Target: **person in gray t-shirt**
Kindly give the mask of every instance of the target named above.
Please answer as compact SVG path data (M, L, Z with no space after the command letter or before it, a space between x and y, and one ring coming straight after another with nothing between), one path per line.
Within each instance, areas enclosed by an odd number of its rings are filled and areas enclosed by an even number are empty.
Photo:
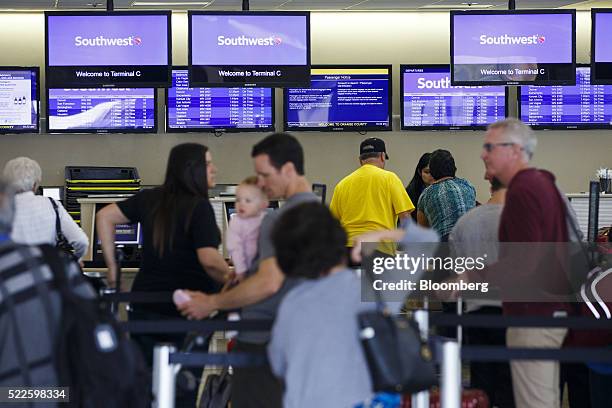
M307 280L288 292L282 302L272 332L272 339L268 348L269 359L273 372L284 380L285 388L283 399L283 408L323 408L352 407L369 398L373 392L366 359L359 340L357 316L359 312L374 309L376 304L361 302L360 280L352 270L347 269L345 252L346 234L339 223L325 206L315 203L305 203L290 209L277 221L272 237L276 250L276 258L283 273L289 278L302 278Z

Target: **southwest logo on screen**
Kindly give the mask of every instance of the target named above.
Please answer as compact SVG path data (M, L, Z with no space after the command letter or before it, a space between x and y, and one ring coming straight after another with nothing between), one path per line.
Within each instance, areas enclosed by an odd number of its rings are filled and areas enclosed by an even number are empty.
M480 45L528 45L545 44L545 37L540 35L522 36L510 36L506 34L498 36L489 36L484 34L479 37L480 41Z
M99 36L92 38L84 38L80 36L74 37L74 45L77 47L85 46L90 47L113 46L119 46L123 47L128 46L138 46L142 44L142 38L137 36L133 36L121 38L107 38L103 36Z
M282 44L282 38L273 36L265 37L248 37L243 35L238 37L234 37L218 36L217 43L218 46L277 46Z

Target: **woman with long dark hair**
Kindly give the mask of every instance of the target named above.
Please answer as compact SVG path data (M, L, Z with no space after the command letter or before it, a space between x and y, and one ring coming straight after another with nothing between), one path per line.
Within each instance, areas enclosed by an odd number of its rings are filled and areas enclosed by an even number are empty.
M428 152L423 154L419 160L412 179L406 188L406 190L410 198L413 203L418 203L419 198L425 188L432 184L434 180L429 171L429 162L431 154ZM414 211L410 214L414 221L417 221L417 211Z
M216 168L207 147L196 143L186 143L175 146L170 152L164 184L158 188L142 191L124 201L104 207L96 216L97 229L108 270L108 282L113 285L118 272L115 257L115 225L140 222L143 234L143 255L140 268L132 287L133 291L167 292L182 288L209 293L216 293L229 275L229 268L218 249L221 240L211 204L208 199L208 188L215 185ZM130 320L181 318L173 303L147 304L132 304ZM180 348L185 335L162 335L145 335L133 336L141 347L148 361L152 362L152 349L155 343L162 341L178 343Z
M217 250L220 243L220 235L208 197L208 188L215 185L216 168L207 147L197 143L185 143L174 147L170 152L164 184L156 189L144 190L124 201L112 204L99 211L96 218L97 229L108 270L108 282L114 284L117 269L114 246L115 225L140 222L143 233L143 257L140 269L133 285L134 291L169 291L181 288L191 288L209 293L217 291L229 272L229 268ZM172 316L180 316L173 304L151 306L161 313Z

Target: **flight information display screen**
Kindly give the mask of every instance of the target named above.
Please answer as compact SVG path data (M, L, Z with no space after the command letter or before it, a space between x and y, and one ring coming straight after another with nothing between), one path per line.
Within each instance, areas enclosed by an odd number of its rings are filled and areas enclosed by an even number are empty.
M39 73L38 68L20 68L0 67L0 133L38 133L38 75Z
M335 66L331 67L314 67L311 71L311 88L287 88L284 93L285 103L285 130L344 130L348 131L373 130L391 130L391 66L355 66L351 67Z
M98 89L48 89L47 120L48 131L62 133L70 132L77 133L103 133L112 132L121 133L144 132L154 133L157 129L155 112L156 108L155 88L102 88Z
M272 88L190 88L187 68L172 70L172 87L167 90L167 131L269 131L274 129L274 101Z
M449 65L403 65L400 67L401 79L402 129L422 130L433 129L482 129L488 125L506 117L506 92L504 86L451 86Z
M612 128L612 85L591 85L591 71L589 66L583 66L576 69L576 86L521 86L519 90L519 113L521 120L535 128L563 128L567 129L580 128Z

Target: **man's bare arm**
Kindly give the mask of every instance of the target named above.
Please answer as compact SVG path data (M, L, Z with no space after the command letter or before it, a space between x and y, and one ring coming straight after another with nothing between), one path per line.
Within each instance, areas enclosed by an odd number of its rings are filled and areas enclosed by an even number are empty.
M425 227L429 227L429 224L427 219L423 211L419 210L418 209L417 216L417 220L418 224Z
M275 256L261 261L257 272L229 291L213 295L213 303L216 309L224 310L238 308L256 303L273 295L279 290L284 281L284 275L278 266Z
M400 220L402 220L410 216L411 212L415 210L408 210L410 211L405 211L398 214L397 215Z
M262 260L256 273L243 281L235 287L228 291L212 295L206 295L200 292L186 291L193 299L180 305L178 308L185 317L196 319L202 319L208 317L214 310L227 310L239 308L259 302L275 294L280 288L284 281L284 275L278 266L275 256Z

